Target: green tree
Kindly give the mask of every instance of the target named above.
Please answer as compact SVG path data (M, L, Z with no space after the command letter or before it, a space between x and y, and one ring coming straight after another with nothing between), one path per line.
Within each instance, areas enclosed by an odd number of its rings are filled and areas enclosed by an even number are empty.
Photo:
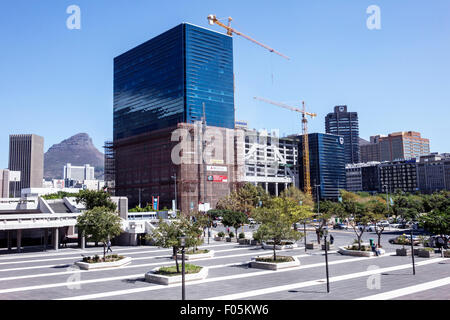
M121 218L116 214L111 212L110 208L106 207L94 207L94 208L85 212L77 218L77 226L79 231L86 236L89 236L94 242L102 242L104 251L103 254L103 258L105 261L106 253L106 245L109 240L116 236L120 235L122 231Z
M114 211L118 208L115 203L111 201L111 198L109 193L103 191L81 190L76 197L76 202L80 204L80 202L84 204L87 210L90 210L96 207L105 207L109 209L109 211Z
M248 217L250 215L254 208L258 206L260 202L265 203L271 198L260 186L255 186L249 183L246 183L235 191L231 193L227 196L219 200L216 206L217 209L230 211L241 212L245 213Z
M236 232L236 240L238 237L238 228L242 226L244 223L248 223L248 218L246 214L242 212L236 211L230 211L226 210L228 211L224 211L222 216L223 218L222 222L224 226L229 227L234 227Z
M320 211L315 213L314 212L314 216L318 221L316 228L317 241L320 245L321 238L323 234L323 229L327 224L328 220L334 216L344 217L344 210L341 204L342 203L338 203L330 201L322 201L319 203L319 207L315 206L315 211Z
M285 197L290 198L296 201L296 202L306 206L312 207L314 206L314 202L312 196L305 193L299 189L294 186L291 186L284 190L280 193L280 197Z
M371 199L366 205L368 212L369 210L369 215L370 223L374 225L374 229L378 239L378 246L381 247L381 237L386 225L379 225L380 222L389 218L389 211L387 210L387 206L386 201L378 197L371 197Z
M450 207L445 211L441 211L438 209L433 210L427 214L423 215L419 218L419 225L429 232L434 235L438 235L444 239L446 239L445 235L450 235Z
M273 254L275 262L276 260L276 245L280 245L283 240L291 240L298 241L303 235L303 234L292 229L292 224L298 221L306 219L309 216L310 212L300 205L299 205L297 201L286 197L278 197L270 200L265 207L256 208L254 216L256 221L260 223L258 230L256 233L255 238L262 241L273 240Z
M394 197L394 203L392 208L393 212L397 219L400 218L404 221L409 220L415 221L419 218L420 213L424 211L422 196L408 195L400 194Z

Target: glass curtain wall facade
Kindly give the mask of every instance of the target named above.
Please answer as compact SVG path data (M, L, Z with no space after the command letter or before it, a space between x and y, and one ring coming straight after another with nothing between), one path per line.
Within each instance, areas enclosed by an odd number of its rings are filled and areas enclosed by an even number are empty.
M358 116L357 112L348 112L346 104L343 106L336 106L333 113L329 113L325 118L326 133L330 134L339 135L344 137L345 162L346 164L353 163L359 163L360 161L359 129Z
M317 199L317 191L321 200L337 200L339 196L339 189L346 189L346 176L344 150L344 142L343 137L329 134L314 133L308 135L309 139L310 165L310 173L311 185L314 197ZM303 168L299 169L300 177L300 188L303 189ZM302 150L302 139L300 138L299 150ZM303 161L300 158L299 162L302 166ZM318 187L315 185L321 185Z
M204 102L207 125L229 128L234 128L233 50L231 37L223 34L189 24L183 23L144 43L119 56L114 59L114 140L121 139L160 129L171 127L183 122L190 123L201 120Z

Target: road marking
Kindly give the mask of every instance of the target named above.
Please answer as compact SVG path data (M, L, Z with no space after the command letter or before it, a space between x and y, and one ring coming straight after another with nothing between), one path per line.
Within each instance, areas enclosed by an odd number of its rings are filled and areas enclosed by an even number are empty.
M279 292L302 288L310 286L318 285L322 285L326 282L326 278L309 281L295 283L293 284L285 285L268 288L253 290L239 293L220 296L204 299L205 300L233 300L246 298L258 296L266 294ZM340 281L353 279L357 278L364 277L385 272L389 272L403 269L410 268L412 264L406 264L397 266L382 268L378 269L355 273L339 276L329 278L330 283ZM439 258L417 263L416 262L416 266L421 266L429 264L438 262L443 260L443 258Z
M317 264L312 264L275 271L270 270L268 271L261 271L249 273L218 277L195 281L186 282L186 286L207 283L254 277L271 274L287 272L324 266L326 263L315 263ZM147 288L141 288L120 290L101 293L70 297L68 298L54 299L57 300L82 300L95 299L107 297L117 296L135 293L159 290L181 286L181 283L160 287L162 286L154 286ZM394 255L394 252L380 257L361 257L350 259L329 262L329 265L339 264L359 261L363 260L378 259L387 256Z
M30 275L16 276L0 278L0 281L4 281L33 278L44 277L59 275L67 275L75 273L98 272L105 271L105 269L95 269L93 270L72 270L57 272L36 274ZM175 261L171 260L166 261L162 262L143 264L133 265L128 265L120 267L120 269L127 269L144 267L151 266L155 266L167 264ZM252 251L251 253L239 254L223 256L219 256L210 258L195 259L194 262L207 260L210 261L219 259L240 257L244 256L255 255ZM29 269L36 269L42 266L36 266L34 267L29 267L23 268L20 270ZM65 266L63 265L53 265L57 267ZM166 257L165 255L160 257ZM299 249L304 249L302 248L296 248Z
M408 295L415 293L432 289L450 284L450 277L441 279L408 287L390 291L382 293L361 298L355 299L356 300L385 300L392 299L403 296Z
M72 257L57 258L45 259L34 260L16 261L0 262L0 265L11 264L29 263L36 262L52 261L63 260L69 259L78 258L83 254L92 256L93 254L103 255L103 251L99 252L93 251L78 251L80 252L64 253L56 254L58 253L48 254L48 256L68 255L72 255ZM142 250L135 253L134 252L126 253L130 255L133 254L147 253L162 252L166 251L170 252L173 249L168 249L153 247L147 247L141 246L136 248L116 249L114 250L113 254L118 251L129 251ZM210 248L214 248L224 246L230 246L227 244L220 244L222 245L206 246L199 246L198 249ZM25 259L33 256L23 256L21 257L13 257L9 258L1 259L0 260L15 259ZM46 255L37 255L33 257L42 257ZM216 251L221 252L222 250Z

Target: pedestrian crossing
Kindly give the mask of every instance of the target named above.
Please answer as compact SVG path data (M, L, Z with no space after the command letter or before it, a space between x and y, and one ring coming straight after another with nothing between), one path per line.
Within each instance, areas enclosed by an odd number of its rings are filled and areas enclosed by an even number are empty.
M62 300L119 299L179 299L180 283L165 286L144 282L144 273L154 268L175 263L170 257L173 250L144 246L138 247L117 248L113 251L132 257L132 264L112 269L80 270L73 267L73 263L80 260L82 251L91 256L97 249L34 253L0 258L0 299L39 299ZM297 256L302 265L276 271L249 268L248 264L252 257L271 254L272 250L265 250L256 246L246 246L233 243L214 242L209 245L205 244L200 247L215 250L215 257L198 259L188 262L209 268L209 274L207 279L187 282L186 285L193 299L225 300L244 299L271 299L290 290L324 285L324 271L325 265L324 252L319 250L305 252L303 247L285 250L278 254ZM335 251L329 251L330 283L334 284L351 282L372 275L407 269L411 267L410 261L402 257L393 257L394 252L378 257L356 257L342 256ZM365 296L369 299L389 299L403 295L408 290L401 288L387 288L378 295L368 291ZM438 268L443 262L448 261L443 258L434 258L426 260L419 260L416 265L419 270L425 268ZM434 286L438 286L438 279L429 279L430 285L420 285L410 288L412 292L420 292ZM443 275L445 280L450 277L450 273L448 269ZM366 269L375 264L380 266L376 270ZM438 277L439 273L434 273L432 277Z

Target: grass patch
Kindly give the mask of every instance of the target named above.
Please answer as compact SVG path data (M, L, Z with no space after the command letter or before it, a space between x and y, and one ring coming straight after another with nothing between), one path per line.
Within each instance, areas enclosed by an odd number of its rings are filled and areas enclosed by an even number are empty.
M255 261L260 262L281 263L290 262L294 261L294 258L290 256L277 256L275 261L273 256L269 256L271 257L257 257L255 260Z
M184 253L191 255L196 254L205 254L210 252L210 250L206 249L201 249L203 250L199 250L193 251L195 250L189 250Z
M154 273L166 276L174 276L181 275L181 269L182 269L181 265L179 266L180 272L177 273L176 268L176 266L164 267L162 267L157 271ZM201 271L202 267L190 264L185 264L185 274L192 274L197 273Z
M116 254L112 254L105 257L105 259L102 258L104 257L98 257L100 256L96 255L92 257L88 256L89 257L83 257L82 262L89 263L96 263L109 262L113 262L121 260L125 258L124 256L120 256Z

